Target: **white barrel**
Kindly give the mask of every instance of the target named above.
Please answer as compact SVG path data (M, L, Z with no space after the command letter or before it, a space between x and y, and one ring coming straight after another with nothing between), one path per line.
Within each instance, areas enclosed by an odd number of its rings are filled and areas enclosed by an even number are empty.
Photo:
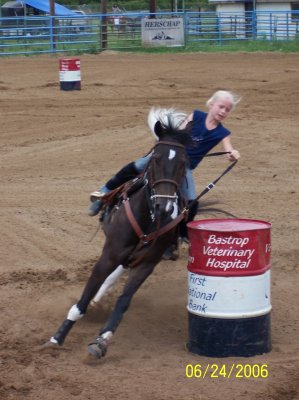
M271 337L270 326L271 322L270 263L270 255L271 251L270 234L271 224L265 221L242 219L210 219L190 222L187 227L190 240L188 267L188 296L189 340L187 346L190 352L206 356L215 357L239 356L246 357L265 353L271 351Z
M266 314L271 311L270 276L270 270L265 273L257 276L233 277L222 278L222 277L199 275L188 271L188 299L187 310L191 313L205 317L224 318L242 318L258 316Z

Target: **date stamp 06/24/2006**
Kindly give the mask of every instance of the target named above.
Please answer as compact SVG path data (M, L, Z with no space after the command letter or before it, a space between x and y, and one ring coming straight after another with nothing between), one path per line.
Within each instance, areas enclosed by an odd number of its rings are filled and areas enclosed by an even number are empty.
M248 364L234 363L230 365L225 364L219 365L215 363L210 363L205 366L201 364L187 364L185 368L185 374L186 378L191 379L204 379L208 378L213 379L222 379L220 378L229 379L234 378L239 379L260 378L264 379L268 378L269 374L268 364Z

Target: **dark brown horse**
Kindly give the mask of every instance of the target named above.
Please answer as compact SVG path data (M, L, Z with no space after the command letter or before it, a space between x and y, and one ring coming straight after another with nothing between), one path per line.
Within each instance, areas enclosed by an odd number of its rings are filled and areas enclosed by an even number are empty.
M88 345L88 349L91 354L98 358L106 354L109 340L112 336L129 306L133 296L141 285L153 271L165 251L174 241L177 234L177 225L183 220L186 211L179 193L179 188L184 175L187 158L185 147L191 140L188 129L180 130L179 126L185 115L174 110L152 109L150 115L154 132L158 140L152 151L151 158L137 190L125 191L117 205L112 209L103 226L106 239L101 256L94 267L78 302L70 308L66 319L59 328L50 341L53 345L62 345L68 333L77 320L85 314L88 306L106 279L120 266L129 268L129 276L122 293L118 299L112 313L94 341Z

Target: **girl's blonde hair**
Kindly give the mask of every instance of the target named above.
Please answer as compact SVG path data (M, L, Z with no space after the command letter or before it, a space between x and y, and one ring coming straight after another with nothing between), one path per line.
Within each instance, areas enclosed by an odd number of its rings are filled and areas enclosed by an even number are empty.
M224 90L217 90L206 103L207 106L209 107L215 102L221 99L226 98L230 100L232 104L232 110L241 100L241 96L238 95L232 92Z

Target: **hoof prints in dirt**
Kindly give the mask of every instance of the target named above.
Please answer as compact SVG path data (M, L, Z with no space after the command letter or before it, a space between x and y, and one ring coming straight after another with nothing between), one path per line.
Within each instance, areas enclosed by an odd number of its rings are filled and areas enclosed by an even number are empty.
M31 269L20 271L15 271L9 274L4 274L0 276L0 285L6 285L10 283L35 283L39 282L58 281L70 281L67 277L67 273L61 269L58 269L54 271L41 272Z
M12 399L21 398L27 396L28 396L32 389L32 386L27 384L28 385L19 384L13 383L15 384L4 384L6 383L0 381L0 398L4 400L5 399Z

